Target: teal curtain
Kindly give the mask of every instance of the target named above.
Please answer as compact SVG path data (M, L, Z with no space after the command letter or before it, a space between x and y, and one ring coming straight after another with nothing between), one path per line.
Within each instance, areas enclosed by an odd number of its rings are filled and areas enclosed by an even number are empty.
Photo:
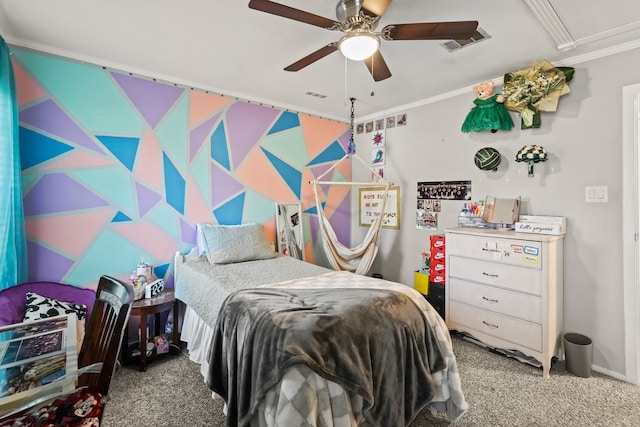
M22 197L21 172L19 148L19 124L15 80L10 55L10 50L0 35L0 290L25 282L27 278L27 254Z

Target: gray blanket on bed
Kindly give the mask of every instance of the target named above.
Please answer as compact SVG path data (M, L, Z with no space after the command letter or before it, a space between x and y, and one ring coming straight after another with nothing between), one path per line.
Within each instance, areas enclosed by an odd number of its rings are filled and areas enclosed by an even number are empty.
M223 397L228 407L227 426L246 425L267 391L279 381L286 368L294 364L305 363L318 374L339 384L350 392L360 394L363 399L363 415L371 426L405 426L433 397L435 391L431 374L446 367L445 357L435 334L418 307L405 295L397 292L375 289L281 289L261 288L235 292L226 299L220 311L210 355L210 368L206 380L209 388Z

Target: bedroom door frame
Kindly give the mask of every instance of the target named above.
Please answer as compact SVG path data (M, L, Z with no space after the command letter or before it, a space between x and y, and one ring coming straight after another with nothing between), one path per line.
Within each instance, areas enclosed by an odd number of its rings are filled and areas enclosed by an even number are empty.
M625 331L625 375L628 381L640 386L640 253L639 249L640 211L640 151L637 147L640 143L640 84L623 86L622 155L623 179L622 206L623 268L624 323Z

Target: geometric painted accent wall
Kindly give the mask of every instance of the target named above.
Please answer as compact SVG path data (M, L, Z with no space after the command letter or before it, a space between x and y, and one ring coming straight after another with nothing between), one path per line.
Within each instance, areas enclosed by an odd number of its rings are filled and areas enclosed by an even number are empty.
M309 181L325 171L344 155L350 133L346 124L181 87L15 47L11 50L19 100L20 138L24 205L29 257L29 280L59 281L83 287L95 287L102 273L126 279L141 259L153 265L157 276L162 277L170 288L173 284L173 257L176 251L188 252L195 244L195 225L201 222L231 224L254 222L263 224L270 239L275 240L274 202L301 202L306 235L305 250L308 261L322 260L313 193ZM347 186L323 188L326 212L341 242L349 243L351 206ZM341 162L327 179L347 180L351 177L350 161Z

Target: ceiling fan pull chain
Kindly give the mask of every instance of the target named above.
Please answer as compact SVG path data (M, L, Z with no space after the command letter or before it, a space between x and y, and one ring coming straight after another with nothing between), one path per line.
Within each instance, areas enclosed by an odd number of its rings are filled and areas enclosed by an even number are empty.
M353 98L350 98L351 103L350 120L350 138L347 150L348 155L352 155L356 153L356 149L354 141L354 119L355 115L354 112L354 108L355 98L351 97Z
M370 59L371 59L371 75L374 76L375 76L374 69L375 63L374 59L374 55L372 55ZM375 95L373 87L373 82L372 84L372 90L371 88L370 96L374 96Z

